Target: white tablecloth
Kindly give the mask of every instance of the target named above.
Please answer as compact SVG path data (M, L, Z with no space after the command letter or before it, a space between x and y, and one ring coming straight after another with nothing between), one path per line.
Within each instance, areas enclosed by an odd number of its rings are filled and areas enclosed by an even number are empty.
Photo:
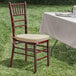
M51 35L49 36L60 41L72 47L72 48L76 48L76 17L64 17L56 16L55 12L45 12L42 19L42 23L40 27L40 33L45 34Z

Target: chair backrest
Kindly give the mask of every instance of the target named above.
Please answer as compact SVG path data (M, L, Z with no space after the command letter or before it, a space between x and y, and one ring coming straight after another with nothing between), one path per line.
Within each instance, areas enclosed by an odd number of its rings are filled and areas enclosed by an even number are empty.
M15 37L15 29L16 27L20 27L24 26L25 28L25 33L27 33L27 23L26 10L26 2L22 3L13 3L9 2L10 15L11 17L12 27L13 37ZM24 17L24 19L21 19L15 20L14 17L19 16L20 16L23 15ZM24 25L19 25L15 26L16 21L17 22L21 22L24 21Z

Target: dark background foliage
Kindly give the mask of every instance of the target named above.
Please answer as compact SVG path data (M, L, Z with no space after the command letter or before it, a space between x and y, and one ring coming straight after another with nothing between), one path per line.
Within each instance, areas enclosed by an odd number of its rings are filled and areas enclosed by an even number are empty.
M13 2L22 2L26 1L27 3L34 4L47 4L60 5L65 5L69 4L67 5L71 4L72 6L72 4L76 4L76 0L0 0L0 2L10 2L8 1Z

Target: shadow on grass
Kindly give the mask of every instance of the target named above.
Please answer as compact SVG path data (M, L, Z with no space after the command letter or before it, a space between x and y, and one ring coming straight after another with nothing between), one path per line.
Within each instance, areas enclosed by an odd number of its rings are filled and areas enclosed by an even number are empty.
M24 60L20 59L15 59L13 60L13 64L12 68L14 69L15 68L21 70L25 70L29 71L34 72L34 65L33 61L29 61L25 62ZM5 59L7 60L0 61L0 65L4 66L8 68L10 68L9 64L10 66L10 59ZM38 67L37 65L38 68L42 66L42 65L45 66L47 64L43 64L44 62L45 61L47 60L44 60L43 59L43 63L42 62L38 62Z
M25 62L24 60L20 59L15 59L13 60L13 64L12 68L16 68L20 70L22 69L25 70L32 71L33 73L33 62L31 61ZM5 60L1 61L0 60L0 65L7 67L11 67L9 66L10 64L10 59Z
M58 43L53 50L53 57L57 58L57 59L65 62L72 66L74 64L76 64L76 49L74 49L64 44L60 43Z

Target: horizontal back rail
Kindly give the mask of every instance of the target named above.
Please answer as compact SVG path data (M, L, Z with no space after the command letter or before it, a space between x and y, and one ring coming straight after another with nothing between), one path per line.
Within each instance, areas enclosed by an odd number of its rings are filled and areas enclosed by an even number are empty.
M23 19L19 20L15 20L14 22L18 22L23 21L25 20Z
M20 16L25 14L15 14L17 15L12 15L15 16Z
M24 3L15 3L17 4L13 3L10 5L24 5Z
M21 27L25 25L17 25L19 26L15 26L15 29L17 27Z

